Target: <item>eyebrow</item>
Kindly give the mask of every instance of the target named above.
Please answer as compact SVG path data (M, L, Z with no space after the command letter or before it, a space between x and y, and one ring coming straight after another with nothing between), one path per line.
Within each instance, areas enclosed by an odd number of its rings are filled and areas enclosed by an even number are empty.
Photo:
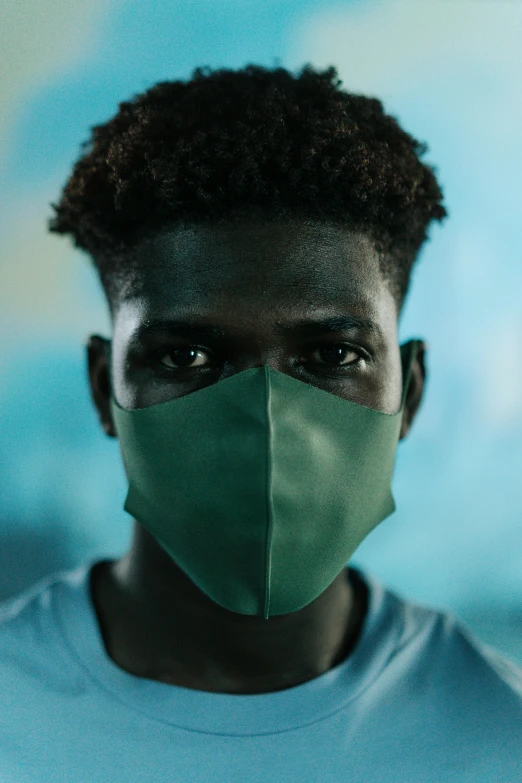
M277 331L282 334L301 333L301 334L322 332L339 333L337 332L357 331L382 337L382 331L378 324L373 320L357 316L347 315L341 315L318 319L305 319L292 323L277 321L276 326ZM228 335L225 330L212 324L172 320L162 320L158 319L145 322L138 327L132 337L133 342L149 335L175 333L196 336L202 339L208 339L225 340Z
M305 319L291 324L277 323L278 330L283 333L296 332L313 332L317 331L330 332L335 332L358 331L381 336L382 331L378 324L373 320L357 316L349 315L342 315L319 319Z

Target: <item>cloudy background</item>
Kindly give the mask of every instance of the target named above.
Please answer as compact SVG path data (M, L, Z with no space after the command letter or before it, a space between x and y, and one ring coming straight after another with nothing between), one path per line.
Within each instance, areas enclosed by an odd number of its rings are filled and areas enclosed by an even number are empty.
M90 127L111 117L120 101L162 79L187 78L196 65L240 67L249 62L273 66L276 58L293 71L309 61L318 66L337 65L345 89L379 96L407 130L431 146L427 160L437 166L451 216L443 228L436 227L419 263L401 326L401 337L426 336L430 346L430 380L426 402L409 441L400 446L395 482L398 512L374 531L357 552L355 563L405 596L456 613L481 637L522 663L522 232L520 184L522 180L522 3L517 0L217 0L45 0L3 0L0 45L0 597L13 594L53 570L123 551L129 540L129 520L122 507L126 489L116 444L99 433L86 388L83 345L89 332L109 333L102 295L86 258L44 228L51 208Z

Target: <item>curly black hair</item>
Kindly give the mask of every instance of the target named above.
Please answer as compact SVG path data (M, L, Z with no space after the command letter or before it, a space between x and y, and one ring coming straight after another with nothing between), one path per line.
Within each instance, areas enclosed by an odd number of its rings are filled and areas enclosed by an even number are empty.
M54 209L48 228L53 232L72 235L76 246L90 253L110 300L132 271L131 247L152 233L166 227L258 217L277 219L291 217L340 224L367 233L378 251L382 270L401 306L407 292L412 267L432 220L442 221L446 214L434 169L420 161L428 148L404 131L393 116L387 115L380 100L346 92L334 66L319 72L307 63L296 76L282 67L268 68L251 64L239 70L195 68L189 81L165 81L119 105L119 112L107 123L94 127Z

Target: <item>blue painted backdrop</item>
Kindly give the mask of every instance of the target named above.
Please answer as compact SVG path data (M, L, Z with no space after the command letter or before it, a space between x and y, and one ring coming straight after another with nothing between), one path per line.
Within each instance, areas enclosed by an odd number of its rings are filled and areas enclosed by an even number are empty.
M308 60L317 66L336 65L347 89L377 95L413 134L430 143L429 161L437 165L452 219L442 229L436 228L421 258L401 326L402 337L425 336L431 347L430 380L426 403L410 440L400 447L395 483L398 512L365 540L355 562L408 597L456 612L482 637L522 661L522 286L520 198L522 117L522 4L506 0L377 0L362 2L318 0L150 0L146 4L135 0L19 0L3 9L0 74L0 265L0 596L10 595L49 572L93 557L121 553L129 539L129 521L122 508L126 488L116 445L99 432L86 387L84 345L88 333L109 331L102 295L87 260L63 239L46 235L45 221L90 126L111 117L118 102L162 79L187 77L196 65L239 67L249 62L298 68Z

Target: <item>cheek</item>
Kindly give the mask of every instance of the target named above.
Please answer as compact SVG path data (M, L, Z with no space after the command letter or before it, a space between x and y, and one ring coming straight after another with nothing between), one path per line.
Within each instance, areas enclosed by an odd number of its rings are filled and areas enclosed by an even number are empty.
M140 407L140 397L137 386L131 382L117 369L113 370L112 383L113 395L120 406L126 409L134 409Z
M358 378L356 386L352 389L345 388L339 395L352 400L359 404L387 414L394 414L399 411L402 397L402 373L400 353L399 348L395 349L390 349L389 353L378 358L375 362L362 377Z
M145 367L139 367L125 361L115 363L113 374L113 392L120 406L129 410L141 408L166 401L176 396L174 389L158 382Z
M401 358L399 346L397 345L388 354L384 363L379 392L380 409L384 412L393 414L398 412L400 408L402 397L403 383Z
M111 378L113 393L114 396L120 406L127 409L134 409L142 406L143 389L147 389L147 384L144 383L143 372L134 369L132 364L128 357L127 346L121 341L114 339L113 344L111 368Z

